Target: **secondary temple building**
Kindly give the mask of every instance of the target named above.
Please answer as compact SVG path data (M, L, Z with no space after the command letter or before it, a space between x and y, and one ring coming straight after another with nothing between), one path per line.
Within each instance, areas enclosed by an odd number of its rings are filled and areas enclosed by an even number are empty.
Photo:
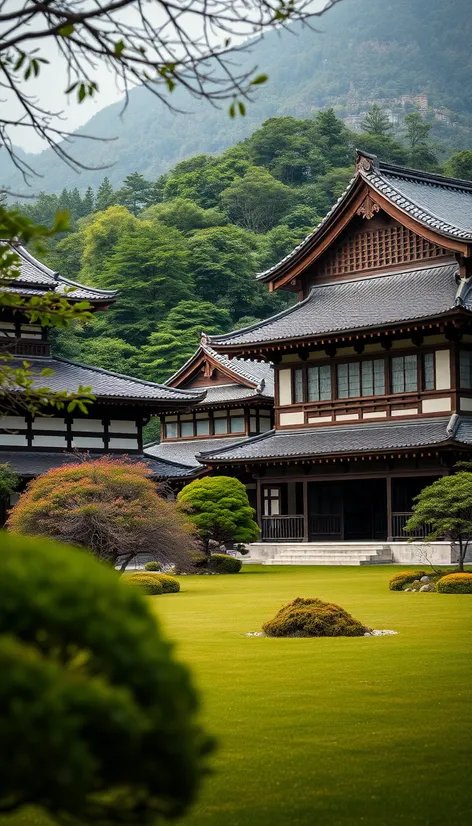
M45 415L32 416L22 406L20 392L16 403L0 410L0 463L9 463L24 481L51 468L75 461L78 454L128 456L147 463L156 479L166 479L181 470L166 461L144 456L142 430L151 415L158 415L170 406L176 411L188 411L201 401L205 394L203 390L183 390L167 387L56 357L51 352L48 328L30 323L18 313L3 309L0 321L0 346L14 357L8 365L21 366L26 361L37 378L35 386L46 386L54 391L65 390L73 392L81 385L90 389L95 398L85 415L76 410L70 414L56 408L45 409ZM19 256L21 264L18 277L12 280L9 290L27 297L55 293L62 295L67 291L69 302L88 301L93 311L105 310L116 298L116 292L99 290L74 283L63 278L38 261L23 246L15 245L14 250ZM45 368L54 372L51 376L40 377Z
M323 221L292 253L259 277L272 289L292 290L299 300L293 307L265 321L228 334L209 337L208 345L226 359L263 360L274 365L275 391L275 428L234 444L201 453L200 460L213 473L235 474L256 487L257 514L263 541L405 541L404 526L410 514L414 496L434 479L451 472L457 461L472 455L472 183L386 164L371 155L358 152L355 177Z
M169 405L165 415L161 415L161 441L145 446L145 454L155 460L171 464L175 470L168 478L175 487L209 471L203 458L207 452L233 446L240 443L242 439L271 431L273 426L273 370L271 364L263 361L249 361L237 358L229 359L211 348L203 335L201 345L190 359L167 381L166 386L185 392L191 391L205 395L193 406L192 412L181 412ZM254 480L245 480L251 504L256 507L256 484ZM238 468L233 471L238 476Z

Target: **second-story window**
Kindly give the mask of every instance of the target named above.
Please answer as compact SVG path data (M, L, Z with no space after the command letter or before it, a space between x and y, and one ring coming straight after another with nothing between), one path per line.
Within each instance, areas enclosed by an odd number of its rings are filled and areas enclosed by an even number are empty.
M416 355L407 355L405 356L397 356L393 357L391 362L392 368L392 393L400 393L418 391L418 361Z
M304 402L304 387L303 378L304 370L301 368L294 370L294 399L295 403Z
M472 351L466 350L460 350L460 388L468 390L472 389Z
M307 391L308 401L319 401L331 399L331 369L330 365L317 366L309 367L307 371Z
M198 436L209 435L210 431L210 423L208 418L203 419L196 419L196 435Z
M339 398L359 397L361 395L360 372L360 362L350 362L337 365L337 394Z
M434 353L424 353L423 356L423 390L435 390L435 376Z

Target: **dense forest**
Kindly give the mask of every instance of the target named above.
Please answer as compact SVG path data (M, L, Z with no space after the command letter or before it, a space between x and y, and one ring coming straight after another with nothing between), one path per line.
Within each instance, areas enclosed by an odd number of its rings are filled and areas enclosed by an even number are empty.
M100 137L117 137L111 142L77 140L71 149L88 169L79 174L58 162L51 150L27 158L47 184L48 192L60 192L63 186L73 189L76 185L83 196L88 185L97 188L105 173L116 188L128 174L137 171L152 181L179 161L199 153L219 153L252 133L268 118L290 115L301 119L313 118L318 110L333 107L339 117L357 116L376 101L392 111L395 129L400 136L405 133L404 116L415 109L414 96L422 93L427 100L427 111L423 112L432 126L432 138L439 142L444 158L454 150L472 146L472 92L470 87L472 24L469 0L359 0L344 0L315 23L315 29L292 26L286 31L275 31L251 47L250 52L237 54L234 61L248 68L256 65L270 77L268 83L259 89L254 103L248 105L246 118L228 119L226 106L220 110L188 98L176 88L171 101L183 114L172 112L142 88L132 89L127 110L122 115L122 105L118 103L105 107L87 123L81 132ZM0 183L11 191L22 192L25 188L20 176L10 167L5 153L0 153ZM39 179L33 186L44 186Z
M406 120L406 139L400 142L392 135L390 122L380 107L374 105L366 116L361 135L351 133L331 109L303 121L288 117L269 120L249 138L218 156L200 155L178 163L173 169L152 182L136 171L127 176L118 190L105 177L96 191L89 188L82 197L76 188L57 195L42 193L35 203L18 205L38 223L50 224L57 210L67 209L71 216L71 231L51 241L46 257L48 264L70 279L119 291L119 301L105 313L100 313L85 327L56 332L56 354L154 381L163 381L180 366L196 347L202 330L213 335L267 317L285 307L291 296L268 293L266 287L256 281L255 274L277 262L309 233L342 192L353 173L354 144L376 153L384 160L472 179L472 151L460 151L441 166L435 146L430 140L430 126L416 113Z

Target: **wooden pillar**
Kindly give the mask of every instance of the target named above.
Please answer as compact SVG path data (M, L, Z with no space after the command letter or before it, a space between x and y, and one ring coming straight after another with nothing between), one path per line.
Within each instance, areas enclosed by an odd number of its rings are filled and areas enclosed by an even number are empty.
M387 541L393 541L393 531L392 508L392 478L390 474L386 478L386 487L387 509Z
M261 481L258 476L256 479L256 520L258 525L261 532L261 540L262 538L262 522L261 515L262 517L261 498Z
M309 524L308 501L308 483L305 479L302 483L303 487L303 504L304 524L303 541L308 543L309 539Z

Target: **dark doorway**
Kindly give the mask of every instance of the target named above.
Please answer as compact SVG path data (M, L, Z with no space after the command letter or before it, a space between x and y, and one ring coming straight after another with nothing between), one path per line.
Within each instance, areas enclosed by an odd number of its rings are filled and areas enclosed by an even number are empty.
M323 483L319 482L309 483L308 488L309 520L309 537L311 541L329 541L342 540L351 541L374 540L385 541L387 537L387 513L386 480L380 479L354 480Z

